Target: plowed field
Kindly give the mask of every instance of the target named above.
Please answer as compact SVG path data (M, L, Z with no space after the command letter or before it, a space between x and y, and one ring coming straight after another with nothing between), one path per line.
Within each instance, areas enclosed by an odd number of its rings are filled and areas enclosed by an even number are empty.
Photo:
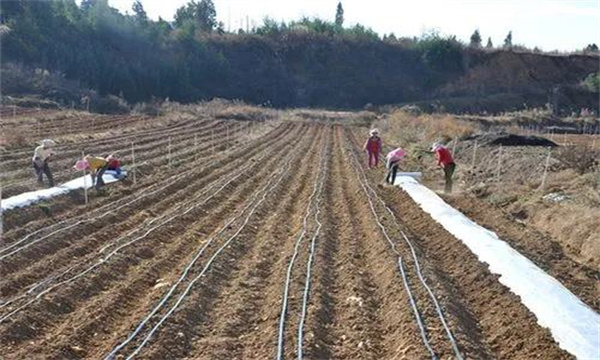
M276 122L266 125L233 125L225 120L185 121L115 137L76 142L63 146L53 166L59 180L72 176L67 169L84 147L98 154L117 151L126 153L134 140L139 162L148 162L136 184L129 182L112 184L106 193L91 193L91 203L85 208L80 193L50 200L51 216L37 205L5 213L5 243L0 249L0 359L99 359L106 358L179 359L254 359L303 357L309 359L429 359L433 358L506 359L565 359L571 356L560 349L547 330L537 325L535 317L466 248L429 217L402 190L381 186L382 172L365 168L359 140L352 129L339 125ZM33 188L30 169L23 167L31 154L24 149L9 152L2 159L3 175L24 182L14 192ZM171 156L165 151L171 137ZM178 164L169 166L169 156ZM594 286L592 282L573 286Z

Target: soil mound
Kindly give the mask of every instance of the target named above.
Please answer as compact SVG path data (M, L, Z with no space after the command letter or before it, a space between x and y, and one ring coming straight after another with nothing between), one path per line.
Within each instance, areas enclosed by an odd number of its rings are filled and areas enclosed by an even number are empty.
M558 145L552 141L542 137L536 136L526 136L504 133L489 133L487 134L483 134L471 136L466 140L477 141L478 144L486 146L496 146L500 145L505 146L529 146L552 147L557 147Z

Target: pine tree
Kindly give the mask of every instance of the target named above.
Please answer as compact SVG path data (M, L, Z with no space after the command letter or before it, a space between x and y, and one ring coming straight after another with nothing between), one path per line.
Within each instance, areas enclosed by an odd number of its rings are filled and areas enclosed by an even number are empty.
M340 1L337 6L336 12L335 21L336 26L341 27L343 26L344 20L344 10L341 1Z
M512 31L509 31L509 32L504 41L504 48L509 49L511 49L513 45L512 42Z
M488 37L488 40L486 46L487 49L491 49L493 48L493 44L491 38L492 37Z
M196 15L195 13L196 20L201 30L207 32L211 32L217 25L216 14L216 10L214 4L212 0L201 0L197 5Z
M470 38L470 45L471 47L480 48L482 43L482 39L478 29L474 31Z
M147 22L148 19L147 14L140 0L135 0L132 6L132 10L133 10L136 21L143 23Z
M80 7L83 12L87 12L88 11L95 6L96 2L96 0L82 0L80 6Z
M593 44L589 44L584 50L584 52L589 52L594 53L598 52L599 49L597 45L595 43Z

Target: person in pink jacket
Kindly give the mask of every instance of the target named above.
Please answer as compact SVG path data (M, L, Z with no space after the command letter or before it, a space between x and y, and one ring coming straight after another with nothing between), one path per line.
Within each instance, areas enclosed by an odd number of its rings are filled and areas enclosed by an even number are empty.
M380 137L377 129L371 129L369 137L365 143L363 150L366 150L368 154L368 164L369 168L378 167L379 155L381 153L382 145L382 141Z
M388 171L385 181L392 185L396 182L395 181L400 162L401 162L405 155L405 151L401 148L397 148L387 154L386 159L386 167Z

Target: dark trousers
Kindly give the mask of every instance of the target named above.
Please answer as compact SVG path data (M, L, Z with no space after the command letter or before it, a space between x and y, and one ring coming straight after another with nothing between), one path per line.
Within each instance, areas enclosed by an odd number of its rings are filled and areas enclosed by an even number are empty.
M43 184L43 175L45 174L48 180L49 184L50 187L54 187L54 180L47 161L42 162L40 161L33 161L33 166L37 176L37 180L39 184Z
M92 185L94 185L96 189L99 189L106 184L104 182L103 180L103 176L106 170L107 170L107 166L105 166L101 168L94 174L92 174Z
M389 167L388 172L385 181L388 183L393 185L395 182L396 177L398 169L398 164L393 164Z
M452 178L456 168L456 166L453 162L443 167L445 178L445 193L450 193L452 192L453 182Z

